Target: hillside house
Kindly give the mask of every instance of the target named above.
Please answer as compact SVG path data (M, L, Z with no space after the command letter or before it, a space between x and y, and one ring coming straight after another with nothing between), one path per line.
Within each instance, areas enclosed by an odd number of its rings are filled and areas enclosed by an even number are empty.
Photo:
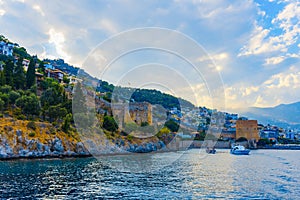
M13 52L14 44L3 42L5 41L0 41L0 54L8 56L12 56L13 54Z

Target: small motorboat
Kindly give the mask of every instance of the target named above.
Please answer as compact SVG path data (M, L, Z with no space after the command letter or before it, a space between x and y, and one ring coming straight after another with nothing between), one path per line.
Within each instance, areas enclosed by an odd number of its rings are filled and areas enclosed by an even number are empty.
M230 151L231 154L240 155L249 155L250 151L250 150L245 148L244 146L240 145L236 145L232 147Z
M216 152L215 148L211 148L207 147L206 149L206 153L211 154L215 154Z

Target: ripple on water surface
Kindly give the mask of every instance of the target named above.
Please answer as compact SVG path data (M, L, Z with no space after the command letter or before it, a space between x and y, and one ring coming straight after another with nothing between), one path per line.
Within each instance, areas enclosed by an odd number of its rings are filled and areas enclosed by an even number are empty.
M156 198L161 199L197 199L202 198L251 199L294 199L300 197L300 172L299 159L300 151L282 151L262 150L252 151L250 156L236 156L229 154L229 150L218 150L217 154L213 155L206 154L195 149L185 152L139 155L107 156L101 161L91 158L40 160L21 160L0 162L0 198L58 198L97 198L152 199ZM145 172L135 173L133 169L136 165L131 168L129 160L142 162L146 165L159 165L152 170L148 168ZM108 163L110 159L126 164L127 169L121 170ZM166 165L168 159L172 160L171 165Z

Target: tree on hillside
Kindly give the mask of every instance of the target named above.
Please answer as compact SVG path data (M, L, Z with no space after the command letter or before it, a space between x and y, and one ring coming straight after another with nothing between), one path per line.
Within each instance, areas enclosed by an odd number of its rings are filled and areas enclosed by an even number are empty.
M0 93L0 98L4 103L4 108L6 109L8 107L9 103L9 95L6 93Z
M48 111L48 116L49 116L51 121L55 121L59 119L63 119L67 114L67 110L64 108L60 106L62 105L57 105L55 106L50 106L47 111Z
M5 85L1 87L0 90L1 93L8 94L11 90L12 92L12 87L8 85Z
M16 105L20 108L22 109L23 114L28 115L26 116L33 115L39 115L40 111L40 108L39 101L36 95L34 94L30 94L29 96L25 95L22 96L16 100Z
M24 58L29 59L32 57L29 55L24 47L14 47L13 51L14 55L17 55Z
M38 68L38 72L44 74L45 74L45 68L44 63L42 60L39 64Z
M0 97L0 111L2 114L4 107L5 103Z
M62 125L62 130L66 133L68 133L70 129L72 120L73 118L72 114L67 114L65 118L64 117L64 121Z
M0 86L4 86L5 84L5 78L4 71L0 71Z
M23 58L21 56L18 60L18 61L15 67L14 74L14 85L15 89L24 89L24 85L26 77L25 78L25 73L24 68L22 62L23 62Z
M14 86L13 79L14 65L13 61L9 60L8 59L4 67L4 69L5 83L10 86Z
M15 104L15 102L20 96L20 94L18 92L14 91L10 91L8 94L9 98L9 102L11 105Z
M31 59L28 68L26 75L26 86L28 89L32 87L34 84L35 86L35 65L36 63L34 59Z
M49 88L45 91L42 93L40 100L41 100L41 104L43 107L47 107L56 105L62 103L63 98L61 94L56 89L51 87L52 88Z

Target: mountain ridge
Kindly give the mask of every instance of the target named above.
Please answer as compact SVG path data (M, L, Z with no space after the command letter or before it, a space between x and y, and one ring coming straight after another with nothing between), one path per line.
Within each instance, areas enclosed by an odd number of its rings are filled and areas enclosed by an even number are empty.
M288 104L280 104L276 106L272 107L250 107L245 111L241 114L245 115L250 118L254 118L258 120L260 122L258 123L269 124L273 124L279 126L296 128L300 128L300 101Z

